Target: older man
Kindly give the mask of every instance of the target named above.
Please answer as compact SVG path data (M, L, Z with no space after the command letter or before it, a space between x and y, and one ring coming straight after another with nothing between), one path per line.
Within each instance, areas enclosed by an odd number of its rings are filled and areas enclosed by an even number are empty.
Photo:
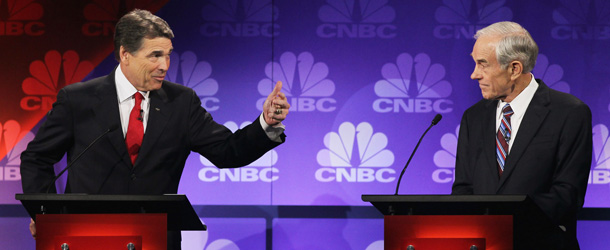
M528 194L556 225L554 232L538 245L547 249L579 249L576 237L576 213L583 205L592 156L592 139L591 112L587 105L574 96L551 89L540 80L536 80L531 72L536 62L538 47L528 32L517 23L509 22L498 22L478 31L475 36L476 41L471 55L476 64L471 78L478 81L484 99L475 104L464 112L460 127L456 163L456 175L451 194Z
M283 84L279 83L265 101L262 114L250 125L234 133L214 121L211 116L201 105L200 99L192 89L164 80L169 66L170 54L173 50L172 42L173 32L164 20L144 10L134 10L121 18L117 24L114 38L115 48L115 57L120 63L109 75L81 83L72 84L60 90L52 110L35 137L21 156L21 169L23 192L28 193L41 193L49 188L55 193L53 165L67 153L69 162L73 164L68 174L65 193L114 194L173 194L177 192L180 178L188 155L194 151L206 157L218 167L229 168L247 165L284 141L284 127L281 123L286 117L290 106L281 90ZM179 233L172 233L168 241L168 249L180 249ZM74 163L74 157L85 151L79 160Z

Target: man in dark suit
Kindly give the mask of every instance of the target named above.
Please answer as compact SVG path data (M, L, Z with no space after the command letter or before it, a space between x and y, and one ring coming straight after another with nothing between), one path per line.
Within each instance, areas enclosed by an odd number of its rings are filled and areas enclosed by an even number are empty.
M553 231L538 243L545 249L579 249L576 237L576 213L583 205L592 156L592 137L591 112L587 105L574 96L551 89L540 80L536 80L531 73L538 53L538 47L528 32L518 24L510 22L499 22L480 30L475 35L476 42L471 54L476 64L471 78L478 81L484 99L474 105L464 112L460 127L456 160L455 179L451 194L528 194L554 224Z
M135 10L122 17L117 24L115 32L115 57L121 64L109 75L85 82L72 84L59 91L56 102L36 136L21 155L21 169L23 193L44 193L48 188L55 193L53 164L57 162L67 153L69 163L73 164L68 173L65 193L114 194L175 194L187 158L191 151L199 153L221 168L232 168L247 165L284 141L284 127L281 123L286 117L290 106L281 90L282 84L278 83L263 105L263 113L250 125L234 133L214 121L211 116L201 105L200 99L192 89L164 80L169 64L169 56L173 49L172 43L173 33L165 21L147 11ZM180 249L180 241L169 239L170 249ZM73 160L84 151L78 162Z

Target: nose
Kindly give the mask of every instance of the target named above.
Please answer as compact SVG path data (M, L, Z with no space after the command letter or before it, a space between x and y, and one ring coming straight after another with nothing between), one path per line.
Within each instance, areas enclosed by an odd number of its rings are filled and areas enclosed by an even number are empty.
M165 72L166 71L168 70L170 62L170 60L169 56L162 56L158 62L159 64L158 69L159 69Z
M478 67L475 66L475 67L470 77L472 78L470 79L476 80L481 79L481 74L479 72Z

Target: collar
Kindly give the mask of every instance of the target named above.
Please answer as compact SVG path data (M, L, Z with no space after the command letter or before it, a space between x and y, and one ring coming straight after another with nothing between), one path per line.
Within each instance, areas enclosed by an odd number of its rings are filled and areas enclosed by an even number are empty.
M115 81L119 103L121 103L128 100L138 91L128 80L124 74L121 69L121 65L119 64L115 72ZM139 91L144 97L145 100L149 99L148 98L149 92Z
M539 86L535 79L534 75L530 72L531 79L527 87L514 99L509 103L512 109L515 114L524 114L535 93ZM503 101L499 101L497 107L496 115L497 114L497 119L501 119L502 115L502 108L508 103Z

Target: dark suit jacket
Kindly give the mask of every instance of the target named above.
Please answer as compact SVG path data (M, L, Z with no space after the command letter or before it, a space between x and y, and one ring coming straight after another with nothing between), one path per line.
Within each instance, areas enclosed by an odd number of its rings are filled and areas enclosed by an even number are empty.
M35 138L21 155L21 166L22 184L24 193L43 193L54 177L53 164L60 160L67 151L69 163L97 137L109 129L112 130L90 148L69 170L66 193L111 194L172 194L177 192L180 178L187 158L192 150L199 153L221 168L229 168L247 165L261 156L266 152L279 144L269 139L257 119L250 125L233 133L225 127L213 121L211 116L201 105L200 100L192 89L173 83L165 81L161 89L150 92L150 112L146 129L139 155L134 165L130 162L120 124L117 95L113 72L109 75L88 81L67 86L58 93L57 100Z
M482 100L466 110L461 121L456 160L455 179L451 194L527 194L557 226L562 225L566 227L565 237L568 242L564 242L568 250L578 248L576 238L576 213L583 205L592 156L592 136L591 113L587 105L574 96L551 89L538 79L539 86L527 109L510 152L506 159L505 169L502 177L498 179L498 171L495 148L497 101Z

